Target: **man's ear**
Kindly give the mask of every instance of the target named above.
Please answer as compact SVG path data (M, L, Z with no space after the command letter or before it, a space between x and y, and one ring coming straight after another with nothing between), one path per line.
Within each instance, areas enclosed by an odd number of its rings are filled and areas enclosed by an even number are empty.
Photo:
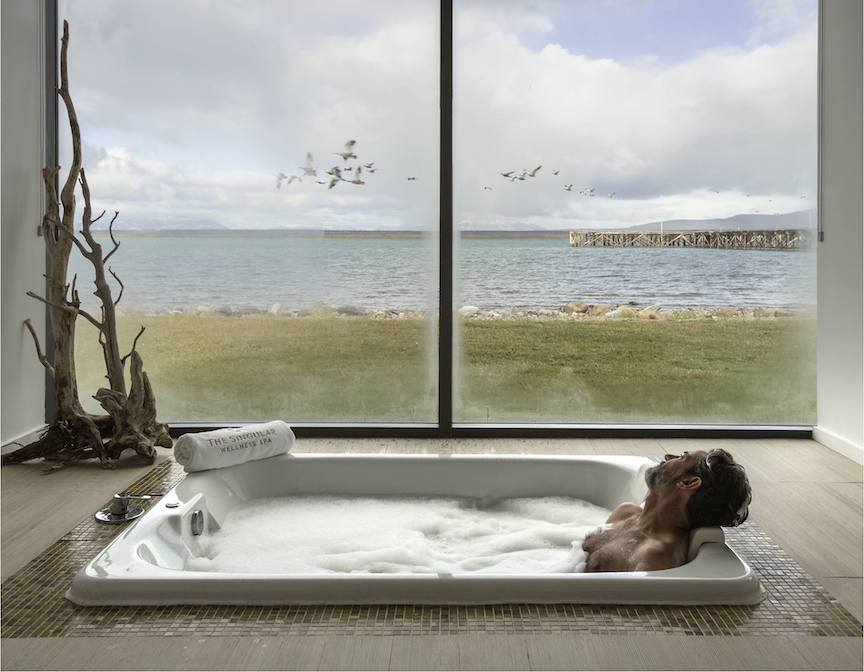
M702 482L701 477L693 475L688 475L679 479L676 483L676 487L682 490L688 490L693 491L698 490Z

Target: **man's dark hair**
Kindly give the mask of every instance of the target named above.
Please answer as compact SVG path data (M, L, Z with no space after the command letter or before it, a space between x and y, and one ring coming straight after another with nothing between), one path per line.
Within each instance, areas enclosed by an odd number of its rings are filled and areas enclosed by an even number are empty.
M749 512L748 508L751 500L751 489L743 466L737 464L729 453L722 449L714 449L693 468L692 472L702 479L701 487L687 501L687 515L692 528L708 526L738 526L747 519Z

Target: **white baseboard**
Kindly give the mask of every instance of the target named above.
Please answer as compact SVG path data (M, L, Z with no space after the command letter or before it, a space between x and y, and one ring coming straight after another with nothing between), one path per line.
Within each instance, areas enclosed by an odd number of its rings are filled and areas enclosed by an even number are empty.
M38 438L40 434L44 431L47 425L43 424L35 428L3 443L0 447L0 454L6 454L17 449L22 446L16 444L27 445Z
M813 439L825 446L860 464L864 464L864 447L857 445L851 441L833 432L822 427L816 426L813 430Z

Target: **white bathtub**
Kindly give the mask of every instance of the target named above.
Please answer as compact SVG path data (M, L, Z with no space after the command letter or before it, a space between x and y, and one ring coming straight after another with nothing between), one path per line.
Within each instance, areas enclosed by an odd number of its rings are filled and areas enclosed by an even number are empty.
M204 536L216 530L235 505L252 499L303 494L501 497L566 496L580 498L609 509L624 501L641 502L647 491L643 472L656 461L632 456L557 456L294 454L189 475L77 574L66 596L78 605L242 604L247 605L325 604L373 604L609 603L614 604L755 604L763 594L757 576L726 543L721 528L700 528L691 535L689 562L678 568L653 572L542 574L235 574L183 570L185 560L196 555L200 538L192 535L191 514L198 509L205 515Z

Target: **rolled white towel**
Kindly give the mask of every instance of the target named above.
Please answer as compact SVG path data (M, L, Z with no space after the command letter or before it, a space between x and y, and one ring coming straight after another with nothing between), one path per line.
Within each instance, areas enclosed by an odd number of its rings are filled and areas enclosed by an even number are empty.
M226 467L288 453L293 446L295 438L290 426L281 420L257 424L198 433L187 433L178 438L174 446L175 461L184 466L186 473Z

